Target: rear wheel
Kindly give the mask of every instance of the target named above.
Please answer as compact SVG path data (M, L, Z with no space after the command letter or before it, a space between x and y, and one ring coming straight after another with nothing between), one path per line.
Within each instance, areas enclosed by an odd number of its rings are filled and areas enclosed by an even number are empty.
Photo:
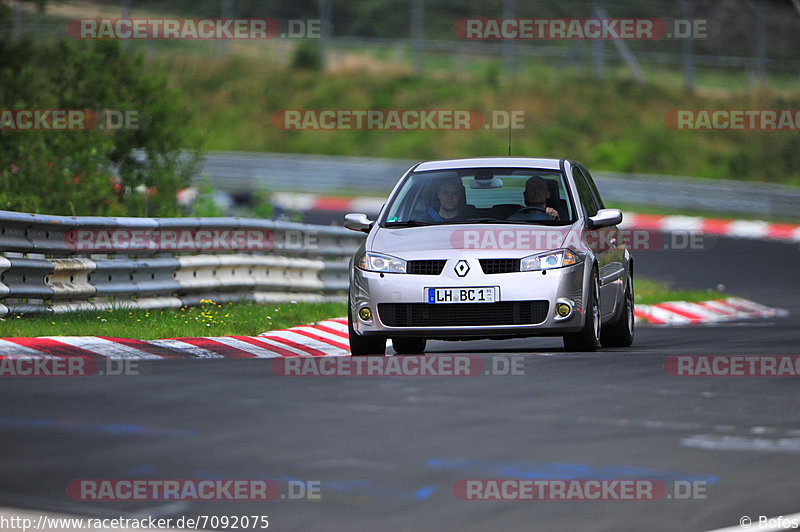
M393 349L399 354L424 354L427 340L424 338L403 337L399 338L393 338L392 343Z
M587 296L585 323L584 327L577 333L571 333L563 336L563 340L564 346L567 351L577 351L581 352L590 351L595 351L599 344L601 333L601 321L599 301L599 283L596 271L592 276L589 293Z
M603 328L600 339L603 347L629 347L633 343L635 331L634 302L633 283L633 278L629 277L628 284L624 296L622 315L618 321L607 325Z
M353 320L350 309L348 309L348 327L350 351L352 356L384 356L386 348L386 338L381 336L362 336L357 334L353 328L352 321Z

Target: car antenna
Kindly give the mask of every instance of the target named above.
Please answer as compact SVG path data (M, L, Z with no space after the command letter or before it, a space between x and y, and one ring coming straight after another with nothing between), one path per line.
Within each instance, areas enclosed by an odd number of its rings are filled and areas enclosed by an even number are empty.
M511 154L511 125L509 122L508 137L508 155L510 158Z

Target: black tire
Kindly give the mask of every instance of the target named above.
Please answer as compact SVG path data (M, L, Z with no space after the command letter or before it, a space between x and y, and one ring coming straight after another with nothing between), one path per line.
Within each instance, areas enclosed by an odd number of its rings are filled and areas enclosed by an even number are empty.
M588 310L586 314L584 327L577 333L571 333L563 336L564 349L568 351L586 352L595 351L600 343L601 331L601 321L599 301L599 283L597 273L593 272L591 284L586 307Z
M600 340L603 347L628 347L632 345L635 333L633 278L629 276L628 285L625 291L622 314L619 320L603 327Z
M386 338L381 336L361 336L356 333L352 325L352 316L349 308L348 311L348 325L350 352L352 356L385 356L386 344Z
M407 355L416 354L424 354L427 341L425 338L407 337L402 337L400 338L393 338L392 341L393 349L399 354Z

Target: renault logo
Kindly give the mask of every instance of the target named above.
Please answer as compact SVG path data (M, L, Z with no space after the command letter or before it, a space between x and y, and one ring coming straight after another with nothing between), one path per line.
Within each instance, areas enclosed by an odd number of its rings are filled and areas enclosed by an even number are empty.
M459 260L454 268L455 273L460 277L463 277L467 275L470 269L470 268L466 260Z

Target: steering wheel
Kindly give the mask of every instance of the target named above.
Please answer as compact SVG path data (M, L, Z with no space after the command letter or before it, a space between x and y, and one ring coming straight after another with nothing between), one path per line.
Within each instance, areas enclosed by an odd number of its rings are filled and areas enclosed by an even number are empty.
M533 212L543 213L547 215L553 217L547 213L546 208L535 206L527 206L518 210L514 213L515 215L522 214L527 214Z

